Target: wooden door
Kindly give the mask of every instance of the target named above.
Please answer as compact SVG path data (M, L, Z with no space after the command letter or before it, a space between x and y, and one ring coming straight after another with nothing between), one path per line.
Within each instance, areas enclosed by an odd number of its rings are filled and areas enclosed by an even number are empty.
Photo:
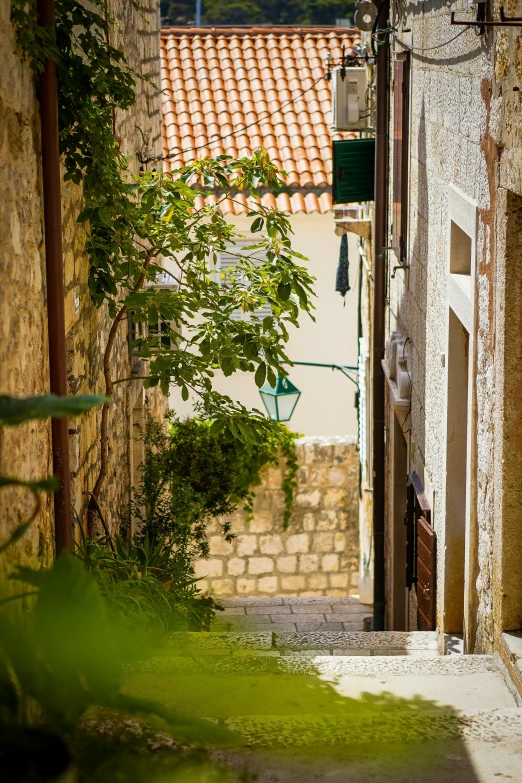
M417 520L417 581L416 585L417 593L417 624L418 630L427 631L435 630L436 626L436 533L424 517L420 516Z
M408 478L408 499L405 517L406 531L406 585L408 589L415 585L417 600L417 630L436 630L436 535L431 523L431 509L428 503L420 478L416 472L412 472Z

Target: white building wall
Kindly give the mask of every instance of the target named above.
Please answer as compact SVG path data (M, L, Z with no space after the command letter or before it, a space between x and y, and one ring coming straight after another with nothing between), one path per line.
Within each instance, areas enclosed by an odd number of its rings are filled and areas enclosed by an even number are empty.
M315 323L303 313L300 329L291 328L287 354L292 360L357 366L357 322L359 257L356 237L349 235L350 282L351 289L346 296L346 305L340 294L335 291L336 272L339 258L340 238L335 235L332 213L323 214L298 214L291 217L291 224L295 233L291 243L294 249L307 256L310 273L316 278ZM289 375L293 383L301 390L302 394L289 425L291 429L307 436L357 435L357 412L354 404L356 387L341 372L323 368L297 366L290 369ZM228 378L216 373L214 388L251 408L262 406L253 375L249 373L236 373ZM181 416L192 415L192 400L183 403L178 389L171 389L170 406ZM241 216L231 219L246 236L252 219Z

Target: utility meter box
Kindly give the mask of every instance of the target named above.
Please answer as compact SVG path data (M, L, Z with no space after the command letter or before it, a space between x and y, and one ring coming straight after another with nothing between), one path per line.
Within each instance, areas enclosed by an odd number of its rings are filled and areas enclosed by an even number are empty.
M336 67L332 73L332 127L334 131L364 130L368 125L368 119L370 110L367 99L368 84L366 67L348 67L344 69L344 79L342 67Z

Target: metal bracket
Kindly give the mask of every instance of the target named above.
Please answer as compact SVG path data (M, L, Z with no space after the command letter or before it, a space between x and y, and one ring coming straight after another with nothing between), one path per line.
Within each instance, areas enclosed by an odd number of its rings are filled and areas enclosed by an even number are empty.
M485 16L486 6L486 2L478 2L477 16L475 20L455 20L455 11L451 12L450 24L457 26L467 26L477 28L476 35L484 35L486 27L518 27L522 26L522 17L510 17L506 16L503 5L500 8L500 21L486 20Z
M406 264L404 265L398 265L394 266L392 271L391 278L392 279L394 279L396 275L396 271L401 270L406 270L410 268L410 264Z

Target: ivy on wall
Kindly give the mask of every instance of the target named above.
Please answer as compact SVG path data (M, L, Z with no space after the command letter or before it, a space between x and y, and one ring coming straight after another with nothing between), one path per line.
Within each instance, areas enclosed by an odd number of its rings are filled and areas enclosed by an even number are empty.
M113 134L113 112L127 110L134 104L136 80L143 78L129 67L124 52L111 45L109 32L116 22L108 13L105 0L92 0L87 8L73 0L56 0L56 31L39 27L33 0L13 0L12 17L20 43L37 75L49 57L56 62L59 93L60 146L67 179L83 186L84 207L77 219L87 230L86 250L90 264L89 289L95 306L105 306L112 321L103 358L104 392L108 399L102 410L100 437L100 471L90 497L89 528L93 532L100 494L108 472L108 434L114 384L127 379L113 379L111 356L119 329L130 315L135 324L144 324L133 345L147 365L144 386L159 386L166 395L171 384L179 386L184 400L192 393L200 399L199 415L212 420L212 432L220 432L239 449L270 439L275 425L258 410L251 411L213 389L212 379L217 368L227 376L237 371L252 372L259 387L267 380L274 386L277 374L286 375L283 365L289 361L285 351L289 325L297 326L300 310L312 315L313 280L302 263L305 259L290 247L291 226L285 214L257 203L260 186L277 191L283 184L280 172L262 148L236 161L227 156L200 159L167 175L152 171L132 174ZM220 204L240 192L253 198L251 233L259 233L259 240L236 254L240 262L232 269L216 271L217 254L228 251L239 234L225 219ZM262 320L237 320L237 311L254 312L269 303L271 314ZM164 270L158 260L170 262L172 288L152 287ZM217 192L221 194L208 206L202 199ZM159 322L171 340L162 340L157 328ZM292 447L287 443L285 459L292 461ZM288 498L294 492L290 484L285 488Z

